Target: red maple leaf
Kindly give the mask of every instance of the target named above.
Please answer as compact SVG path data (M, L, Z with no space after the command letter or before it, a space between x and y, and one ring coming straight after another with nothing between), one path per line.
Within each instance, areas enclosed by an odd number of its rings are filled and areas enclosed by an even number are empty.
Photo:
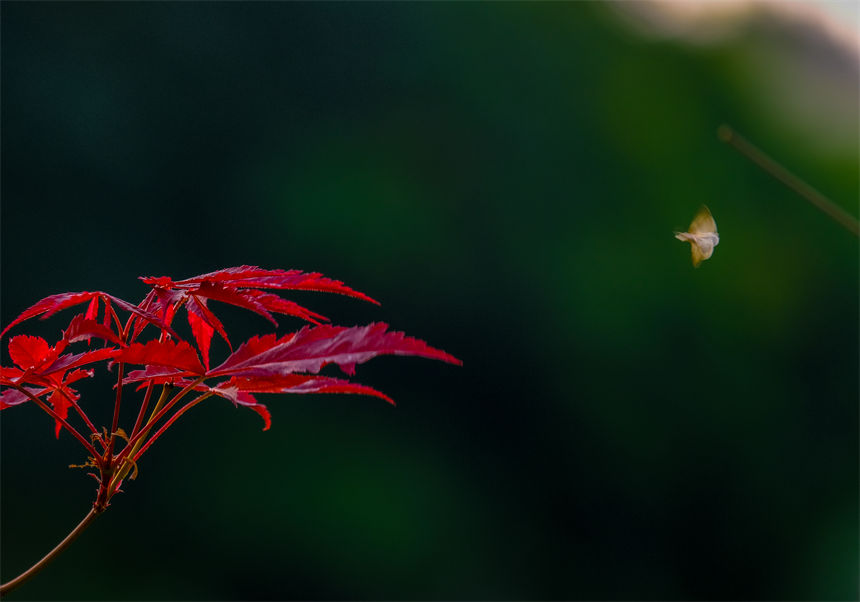
M12 360L17 366L23 370L30 370L42 364L48 359L56 359L57 355L52 347L41 337L25 335L19 335L11 339L8 346L9 355Z
M115 351L112 356L115 361L119 362L149 366L158 366L170 368L187 373L202 375L204 371L196 352L192 346L184 341L175 342L167 338L167 340L151 340L144 344L140 343L134 343L126 348Z
M209 376L265 377L300 372L318 373L323 366L335 363L347 374L354 374L355 366L379 355L414 355L459 365L463 363L444 351L431 347L423 341L407 336L403 332L389 331L386 323L374 323L366 326L346 327L327 325L306 328L279 338L274 335L252 337L221 364L208 372Z
M89 309L87 314L78 314L74 316L64 334L63 338L69 343L80 341L88 341L94 336L119 345L122 344L121 338L108 327L98 321L85 317L90 314ZM97 302L97 297L92 300Z
M188 321L205 366L209 367L209 352L212 336L216 332L232 347L224 327L207 306L206 301L213 300L244 308L259 314L277 326L273 313L292 316L317 324L327 321L325 317L279 296L258 289L293 290L306 290L341 294L378 304L374 299L347 286L339 281L327 278L317 273L305 273L298 270L265 270L252 265L225 269L177 281L169 277L141 277L142 281L152 287L152 291L142 306L146 309L154 308L161 312L161 316L169 325L172 315L168 317L169 310L175 311L184 304L187 311ZM144 325L141 321L135 331L135 336Z
M393 403L391 398L374 388L345 379L318 374L326 365L336 364L348 375L355 374L355 366L380 355L412 355L461 365L456 357L379 323L350 327L326 325L327 318L271 291L302 290L335 293L375 303L373 299L336 280L296 270L269 270L251 266L238 266L178 281L166 276L141 278L151 288L137 306L103 292L64 293L46 297L24 311L0 333L36 316L45 319L65 309L85 304L85 309L74 315L54 346L40 337L21 335L10 338L7 349L14 366L0 367L0 411L31 401L54 419L56 435L63 427L85 447L90 457L86 465L95 467L100 484L94 510L102 512L143 453L188 410L214 395L260 414L266 431L271 425L271 413L255 395L326 393L368 395ZM210 308L211 300L232 305L257 313L277 326L275 314L294 316L312 324L293 332L252 337L233 350L226 327ZM94 374L91 365L102 362L116 372L117 382L111 427L98 429L78 403L81 395L71 385ZM119 428L120 408L126 384L144 390L133 428ZM213 369L210 365L211 340L216 332L230 347L231 354ZM184 306L192 337L183 341L172 328L174 317ZM97 338L104 342L103 348L72 352L70 347ZM69 411L73 408L89 432L78 432ZM148 340L140 339L149 324L158 332Z
M80 394L69 386L80 379L93 376L92 370L71 370L80 366L110 358L114 351L113 347L85 353L60 355L67 344L65 338L52 347L42 337L19 335L11 339L8 346L10 357L19 368L0 368L0 384L15 388L4 391L0 400L0 410L32 400L25 390L35 397L48 396L47 401L52 405L58 419L55 420L55 434L58 438L63 425L60 419L66 420L68 413L68 409L77 403ZM24 387L25 383L38 387Z
M170 335L177 336L172 330L157 317L123 300L103 292L94 292L64 293L49 296L41 300L23 312L5 328L0 333L0 338L4 335L14 326L26 320L39 316L44 320L61 310L90 301L85 317L85 319L92 319L97 311L97 302L99 298L105 303L105 327L108 327L111 303L123 309L136 315L139 319L152 324L167 331Z

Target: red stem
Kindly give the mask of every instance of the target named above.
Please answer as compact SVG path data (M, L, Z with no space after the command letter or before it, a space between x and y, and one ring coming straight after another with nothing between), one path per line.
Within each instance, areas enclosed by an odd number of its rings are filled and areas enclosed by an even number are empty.
M99 460L99 455L87 439L82 435L64 419L61 417L43 401L34 395L25 388L13 382L12 386L29 397L33 401L43 410L56 420L60 422L64 428L65 428L82 443L90 455L98 462Z
M110 437L107 449L105 454L106 458L107 468L112 466L113 455L119 418L123 387L124 364L120 362L118 366L117 390L111 426ZM134 314L130 316L123 329L119 317L113 307L109 305L112 316L116 323L117 328L120 333L122 342L125 342L128 337L128 332L133 322Z
M129 437L134 437L139 431L144 419L145 413L149 403L154 386L154 381L150 380L136 420L132 431L129 435Z
M119 414L122 397L122 393L123 389L122 382L124 375L124 363L118 363L117 391L115 401L114 411L112 420L111 433L113 433L117 430L118 426Z
M106 298L105 303L106 307L106 311L110 310L111 315L115 324L117 328L117 331L123 341L125 341L127 334L127 330L129 325L131 321L134 316L134 314L131 315L128 322L126 324L125 328L123 328L120 320L118 315L112 306Z
M196 386L206 378L201 376L197 379L185 387L172 399L153 417L147 421L147 425L153 425L162 419L172 408L176 403ZM130 438L123 450L119 453L115 459L117 463L125 459L129 452L139 440L149 432L149 428L145 428ZM162 429L158 431L160 433Z
M0 596L4 596L22 584L45 567L49 562L67 548L89 525L100 513L94 506L80 523L51 551L35 564L17 577L4 584L0 585Z
M64 392L60 389L56 389L70 402L70 404L84 421L90 430L92 434L99 435L98 431L94 425L86 414L80 407L77 402ZM101 445L104 445L103 441Z
M107 463L110 467L112 458L118 424L119 412L122 396L122 382L124 374L124 363L118 363L118 379L117 390L109 442L106 457Z
M208 392L189 402L181 408L172 416L165 423L143 446L135 455L132 461L136 462L151 445L183 414L194 406L201 402L205 399L213 395L214 393Z

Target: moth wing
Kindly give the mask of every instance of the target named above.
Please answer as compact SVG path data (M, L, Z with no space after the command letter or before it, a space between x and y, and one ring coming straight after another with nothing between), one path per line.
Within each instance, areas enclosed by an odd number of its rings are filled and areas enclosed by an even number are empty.
M698 268L701 263L706 259L709 258L711 253L706 253L707 250L702 248L696 241L691 241L692 262L694 267Z
M697 237L690 241L692 250L692 259L694 267L698 267L702 261L708 259L713 255L715 244L712 238L707 236L705 237Z
M706 205L702 205L698 212L691 223L688 231L692 233L717 233L716 225L711 213Z

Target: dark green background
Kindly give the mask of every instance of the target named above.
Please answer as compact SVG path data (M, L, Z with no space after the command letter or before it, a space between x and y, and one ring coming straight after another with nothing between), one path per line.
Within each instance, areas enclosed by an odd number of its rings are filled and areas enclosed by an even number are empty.
M187 415L143 458L140 475L66 554L8 599L857 599L858 589L858 240L715 138L718 124L728 122L856 215L859 145L827 146L828 134L772 109L794 92L768 93L768 69L782 69L811 100L810 119L834 114L832 89L804 80L803 47L774 18L753 18L730 40L704 46L638 35L604 4L2 3L2 324L45 295L64 291L105 290L135 302L147 291L137 275L187 276L239 264L321 271L383 301L381 308L341 297L305 294L293 298L345 325L381 320L463 358L463 368L411 358L382 358L359 367L357 379L395 397L398 407L356 396L267 397L275 425L263 434L258 416L215 399ZM5 582L43 555L88 511L96 483L68 465L85 459L69 435L54 441L51 421L29 404L2 414L2 574ZM712 208L723 239L713 258L696 271L690 265L688 246L672 239L704 201ZM112 407L109 379L83 385L84 407L106 422ZM271 329L263 319L218 307L235 340ZM73 313L15 329L56 338ZM857 132L856 113L839 126ZM122 423L134 420L128 395ZM281 333L299 325L284 318Z

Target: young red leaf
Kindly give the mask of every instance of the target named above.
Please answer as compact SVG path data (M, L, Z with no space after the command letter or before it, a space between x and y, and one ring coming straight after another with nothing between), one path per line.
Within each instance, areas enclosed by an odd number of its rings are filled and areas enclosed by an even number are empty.
M0 392L0 410L6 409L25 402L30 401L30 397L16 389L9 388ZM29 387L23 387L33 395L37 397L44 394L50 389Z
M130 371L123 379L123 385L137 382L153 380L153 384L163 384L171 382L178 384L181 379L191 375L189 372L171 367L163 366L148 366L143 370Z
M203 360L203 365L207 371L210 365L209 360L209 353L211 341L214 331L214 329L196 314L188 310L187 317L194 337L201 356Z
M394 401L383 393L371 387L336 378L315 375L301 374L287 374L282 376L278 375L262 377L254 377L246 378L234 377L219 386L237 388L239 392L262 393L291 393L296 394L319 393L335 393L358 394L378 397L394 405Z
M84 314L78 314L73 318L68 327L64 332L64 339L69 343L85 340L88 340L94 336L116 344L121 344L120 338L111 330L95 320L87 319Z
M55 313L72 306L89 301L101 294L97 292L80 292L78 293L63 293L49 296L39 301L24 311L4 329L0 334L0 338L10 329L17 324L26 320L44 314L41 319L46 319Z
M209 309L205 298L200 298L194 295L189 295L186 305L187 310L189 314L189 324L194 328L190 314L194 314L207 325L217 332L232 350L232 346L222 322ZM211 340L212 333L209 336Z
M9 340L8 348L10 357L15 364L24 370L38 366L47 359L54 353L53 349L45 340L40 337L27 335L18 335Z
M181 303L194 298L198 301L208 298L247 309L259 314L277 326L277 322L266 308L265 304L258 301L247 291L232 287L228 287L216 282L204 281L181 287L175 284L169 284L174 288L164 288L160 285L153 288L159 299L160 304L172 308L178 307ZM143 278L144 282L151 283L156 281L162 284L166 284L164 277L156 279ZM189 311L200 310L199 302L194 308L189 308ZM215 328L215 324L209 319L211 327ZM223 327L219 333L223 335ZM198 314L203 312L197 311Z
M173 288L173 282L172 278L165 276L161 277L139 277L139 281L140 280L149 285L153 287L157 287L165 289L169 289Z
M102 298L106 304L108 299L124 310L135 315L146 322L151 324L164 331L173 337L179 339L180 337L174 332L170 326L172 318L172 315L161 318L137 307L123 300L113 296L102 293Z
M193 290L193 294L248 309L263 316L277 327L277 322L263 304L259 302L251 296L240 290L229 288L218 283L204 281L198 287Z
M239 391L236 387L230 386L220 386L218 387L207 388L213 393L231 401L236 405L241 405L254 411L262 417L264 424L263 431L269 430L271 426L271 415L265 405L257 401L250 393Z
M37 374L46 375L50 375L59 372L64 372L85 365L114 358L114 354L118 349L114 347L108 347L77 354L69 354L61 355L49 365L39 370Z
M14 367L6 367L0 366L0 384L11 384L16 382L21 376L25 374L24 370Z
M105 308L104 313L102 320L102 324L106 329L110 329L113 322L113 311L109 299L103 299L104 304Z
M66 419L68 415L68 409L72 406L72 402L64 394L58 390L56 390L48 397L48 401L52 404L54 410L59 417L63 419ZM55 420L55 436L58 440L60 432L63 429L62 424L59 420Z
M40 407L56 419L56 433L63 426L90 452L90 463L100 469L100 487L95 507L104 510L127 471L123 458L134 462L177 419L201 400L201 396L184 402L144 444L152 425L144 421L155 383L183 387L169 402L168 387L162 392L155 410L161 420L192 388L204 398L214 394L257 412L264 419L264 430L269 429L272 420L266 406L258 402L254 393L347 393L369 395L394 403L384 394L372 388L345 380L316 374L327 364L336 364L352 375L356 365L379 355L414 355L460 364L458 358L399 332L389 332L385 323L349 328L319 324L328 319L268 290L302 290L337 293L377 303L373 299L321 274L289 270L267 270L252 266L239 266L179 281L166 277L141 279L152 288L137 306L102 292L66 293L47 297L26 310L0 333L27 319L39 316L43 319L72 306L88 303L85 312L75 316L55 346L37 337L17 337L10 342L10 354L18 367L0 367L0 384L12 387L0 393L0 410L36 398ZM105 360L142 366L142 370L124 371L121 384L141 382L147 389L132 432L132 443L116 455L113 445L114 435L119 435L120 395L117 391L109 444L78 404L79 395L69 385L93 375L93 371L79 367ZM291 315L318 325L284 336L253 337L235 351L219 366L210 370L209 350L215 331L230 345L225 328L207 305L210 299L252 310L277 325L273 314ZM184 305L197 349L180 339L170 328L176 313ZM115 346L85 353L61 355L67 345L96 336ZM65 421L70 407L76 410L94 438L88 438ZM160 329L161 337L144 344L134 342L149 323ZM203 383L208 377L227 377L215 387ZM119 309L132 314L128 321L117 315ZM104 447L103 454L94 449L97 441Z
M273 313L295 316L316 324L328 320L324 316L311 311L294 302L256 289L307 290L331 292L352 296L376 303L373 299L346 286L342 282L326 278L317 273L306 273L296 270L266 270L253 266L239 266L176 281L169 277L140 277L142 281L153 288L139 307L157 313L169 326L172 315L168 319L168 312L174 312L185 303L190 326L205 367L209 369L209 351L212 337L216 331L232 347L223 326L207 306L206 300L210 299L244 308L259 314L277 326ZM143 328L143 323L136 322L131 339L135 340Z
M328 320L325 316L311 311L294 302L282 298L276 295L252 289L242 291L244 295L252 298L263 306L268 311L301 318L315 324L319 324Z
M95 292L63 293L50 296L41 300L23 312L0 333L0 338L14 326L28 319L38 316L43 320L64 309L89 301L91 302L87 311L91 311L93 298L101 298L106 304L106 319L108 315L108 301L112 301L121 308L167 331L172 336L177 336L168 325L163 324L161 320L123 300L103 292Z
M84 317L85 319L94 321L97 320L98 312L98 297L93 297L89 305Z
M175 342L168 339L163 341L151 340L145 344L135 343L126 348L115 352L113 359L118 362L145 365L165 366L196 374L203 374L204 370L194 349L185 341Z
M143 300L138 304L138 308L144 311L152 311L152 305L156 299L156 291L154 289L149 291ZM135 317L131 335L129 342L135 341L146 326L147 322L139 318Z
M159 323L136 315L131 336L128 342L134 342L149 323L161 328L167 328L171 327L175 314L176 304L182 301L184 295L162 289L152 289L138 306L139 310L150 316L154 317ZM171 330L166 331L176 338L180 338Z
M394 405L393 400L386 395L370 387L352 383L342 379L302 374L289 374L284 376L277 376L246 378L232 378L213 387L201 383L194 388L198 391L209 392L232 401L234 404L248 407L259 414L264 420L264 431L271 427L271 415L265 405L257 401L251 393L295 393L299 394L316 393L336 393L359 394L378 397ZM169 379L152 371L147 376L157 384L171 380L178 386L186 386L190 381L176 378L181 374L174 372ZM124 383L143 380L142 375L131 373Z
M264 426L262 430L265 431L269 430L271 426L271 414L264 404L250 401L254 399L252 395L245 393L240 393L239 397L241 401L239 403L259 414L264 422Z
M200 353L202 357L205 368L209 370L209 352L211 342L215 329L207 320L203 315L204 309L198 301L191 297L186 305L188 322Z
M63 380L63 384L67 386L75 382L84 378L88 378L93 377L95 371L91 370L82 370L78 369L68 373Z
M271 335L263 337L253 337L240 347L219 366L211 370L207 375L216 376L222 375L248 377L282 375L298 372L316 373L327 364L336 363L348 374L354 374L354 366L379 355L414 355L461 365L461 361L447 353L429 346L424 342L396 331L387 332L388 325L384 323L374 323L363 327L344 327L325 325L304 328L296 333L278 339Z
M166 322L173 319L173 308L180 303L184 301L185 296L184 293L169 289L159 288L154 288L155 295L151 310L156 315L160 317Z
M69 354L57 357L58 352L65 346L66 341L61 339L55 347L47 346L47 343L37 337L17 336L10 341L10 353L16 361L31 364L25 369L0 367L0 385L15 386L23 382L40 385L40 388L25 387L26 391L37 397L51 393L47 401L53 406L55 414L61 419L65 420L68 414L68 408L76 405L79 395L69 385L82 379L93 376L93 370L74 370L66 374L68 369L81 365L110 358L116 349L103 349L75 355ZM31 397L18 389L8 389L0 393L0 410L31 400ZM55 422L55 435L59 438L59 432L64 426L58 418Z
M205 282L220 283L229 288L263 288L285 290L306 290L341 294L378 304L374 299L345 285L342 282L325 277L318 273L304 273L299 270L269 270L247 265L224 269L174 282L169 277L142 277L141 280L152 286L162 286L166 288L182 288L193 289L193 285Z

